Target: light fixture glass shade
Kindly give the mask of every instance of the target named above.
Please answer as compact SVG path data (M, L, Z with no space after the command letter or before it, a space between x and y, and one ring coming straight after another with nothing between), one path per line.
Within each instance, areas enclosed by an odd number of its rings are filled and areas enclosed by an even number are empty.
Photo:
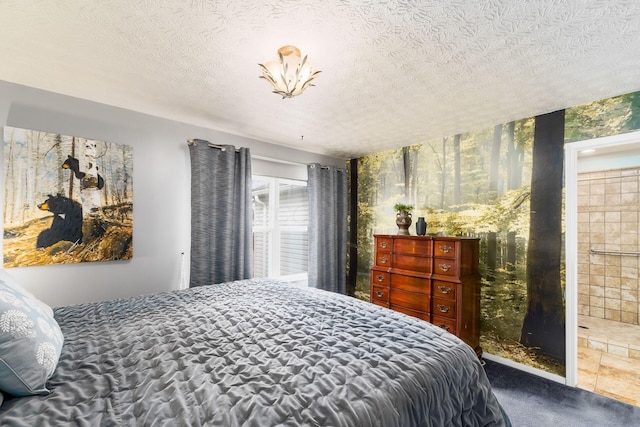
M293 46L283 46L278 51L279 59L264 64L258 64L263 72L261 77L268 81L274 88L273 92L282 96L282 98L291 98L300 94L309 86L313 86L312 81L320 71L317 71L307 60L307 55L303 59L299 49Z

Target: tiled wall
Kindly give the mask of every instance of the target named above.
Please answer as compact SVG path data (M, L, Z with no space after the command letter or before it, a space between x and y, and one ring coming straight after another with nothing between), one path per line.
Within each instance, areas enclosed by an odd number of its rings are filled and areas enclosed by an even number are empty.
M583 173L578 175L578 282L579 314L639 325L640 306L638 296L639 287L638 272L640 256L635 255L590 254L590 249L618 252L640 252L638 237L640 226L640 210L639 181L640 168L614 170Z

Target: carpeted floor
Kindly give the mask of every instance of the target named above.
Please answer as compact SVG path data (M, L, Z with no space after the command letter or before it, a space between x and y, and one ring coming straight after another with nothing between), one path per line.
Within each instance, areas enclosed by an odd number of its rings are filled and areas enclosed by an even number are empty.
M640 426L640 408L584 390L571 387L491 361L486 360L485 370L495 394L511 421L513 427L542 427L549 426L572 427L613 427Z

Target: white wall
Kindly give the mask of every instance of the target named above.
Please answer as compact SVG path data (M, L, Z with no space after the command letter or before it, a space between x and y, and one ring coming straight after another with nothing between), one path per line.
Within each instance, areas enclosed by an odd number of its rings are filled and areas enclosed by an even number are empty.
M630 168L640 166L640 148L637 143L633 143L629 149L620 149L613 151L603 153L597 152L590 154L579 154L578 161L578 173L599 171L602 170Z
M48 304L56 306L118 298L178 289L181 271L181 253L185 252L185 273L188 283L190 239L190 164L187 140L193 138L205 139L215 143L249 147L253 155L302 163L316 162L344 167L344 160L292 149L105 105L0 81L0 125L52 132L133 146L134 220L133 245L133 258L128 261L87 263L13 268L7 269L22 285ZM261 160L252 162L253 173L300 178L303 166L282 164ZM4 171L0 178L0 183L4 189ZM44 195L56 189L43 189Z

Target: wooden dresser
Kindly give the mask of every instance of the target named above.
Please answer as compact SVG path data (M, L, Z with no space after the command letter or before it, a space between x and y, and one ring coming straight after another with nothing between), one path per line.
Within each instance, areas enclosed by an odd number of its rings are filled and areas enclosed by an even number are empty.
M375 235L375 263L371 271L370 299L373 303L426 320L456 335L472 347L480 357L482 353L479 342L480 302L480 277L478 271L479 238L389 235Z

